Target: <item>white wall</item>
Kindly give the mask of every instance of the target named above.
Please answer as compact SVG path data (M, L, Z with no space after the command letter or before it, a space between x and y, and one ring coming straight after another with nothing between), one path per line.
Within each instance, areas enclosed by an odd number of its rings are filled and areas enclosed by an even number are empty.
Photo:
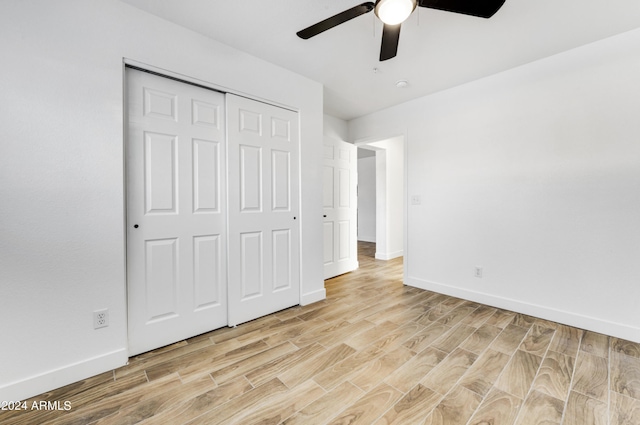
M322 85L113 0L3 0L0 16L0 54L4 58L0 73L0 90L2 97L0 135L0 274L2 293L0 297L0 326L3 343L0 352L0 400L20 400L122 365L127 360L123 152L123 57L201 80L224 89L299 109L301 118L302 240L322 241L322 197L317 188L322 187ZM324 299L322 247L315 243L302 243L302 303ZM94 331L92 324L92 311L103 308L110 309L110 327Z
M640 254L640 121L637 116L640 109L640 30L636 30L449 90L350 121L350 140L374 138L378 135L405 134L407 138L408 196L421 195L422 205L408 205L407 248L405 255L405 283L522 312L640 342L640 269L637 265ZM483 266L483 278L474 278L474 266Z
M344 141L348 141L348 125L346 121L336 117L329 115L325 114L323 117L323 132L324 136L333 139Z
M358 159L358 241L376 242L376 155Z

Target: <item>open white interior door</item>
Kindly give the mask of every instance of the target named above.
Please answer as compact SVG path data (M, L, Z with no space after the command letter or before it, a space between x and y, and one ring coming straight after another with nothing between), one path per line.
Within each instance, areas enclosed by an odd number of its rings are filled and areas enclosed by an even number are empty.
M126 124L127 239L128 328L130 356L227 325L227 312L225 191L224 94L137 70L126 68L127 119Z
M300 226L299 205L299 136L298 113L234 95L227 94L228 134L228 163L229 177L228 193L229 233L229 325L233 326L298 304L300 300Z
M325 138L324 153L324 187L323 191L324 209L324 277L326 279L358 269L357 250L357 146L343 141Z

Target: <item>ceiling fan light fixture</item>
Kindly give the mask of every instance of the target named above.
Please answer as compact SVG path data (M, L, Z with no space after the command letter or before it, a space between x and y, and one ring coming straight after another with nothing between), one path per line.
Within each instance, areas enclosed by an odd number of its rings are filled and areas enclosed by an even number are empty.
M398 25L405 21L411 14L416 7L417 3L416 0L377 0L375 6L375 13L382 22L388 25Z

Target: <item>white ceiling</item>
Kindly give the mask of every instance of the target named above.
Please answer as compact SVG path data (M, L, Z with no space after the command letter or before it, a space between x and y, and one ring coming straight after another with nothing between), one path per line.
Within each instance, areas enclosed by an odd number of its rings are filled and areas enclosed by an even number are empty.
M487 76L604 38L640 27L640 0L506 0L504 6L489 20L419 7L402 27L397 58L382 62L378 61L382 25L373 12L366 14L308 40L297 38L296 32L319 21L363 2L363 0L120 0L126 3L324 84L325 113L347 120L403 102ZM409 87L398 89L394 83L402 78L409 81Z

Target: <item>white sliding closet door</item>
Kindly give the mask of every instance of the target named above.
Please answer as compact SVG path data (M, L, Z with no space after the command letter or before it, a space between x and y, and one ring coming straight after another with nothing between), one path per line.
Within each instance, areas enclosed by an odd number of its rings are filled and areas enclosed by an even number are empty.
M299 157L298 115L294 112L237 96L228 94L226 98L228 123L228 143L229 285L229 325L233 326L300 303L300 276Z
M227 325L226 239L224 111L224 94L144 72L126 68L127 123L126 128L127 234L128 326L130 356Z

